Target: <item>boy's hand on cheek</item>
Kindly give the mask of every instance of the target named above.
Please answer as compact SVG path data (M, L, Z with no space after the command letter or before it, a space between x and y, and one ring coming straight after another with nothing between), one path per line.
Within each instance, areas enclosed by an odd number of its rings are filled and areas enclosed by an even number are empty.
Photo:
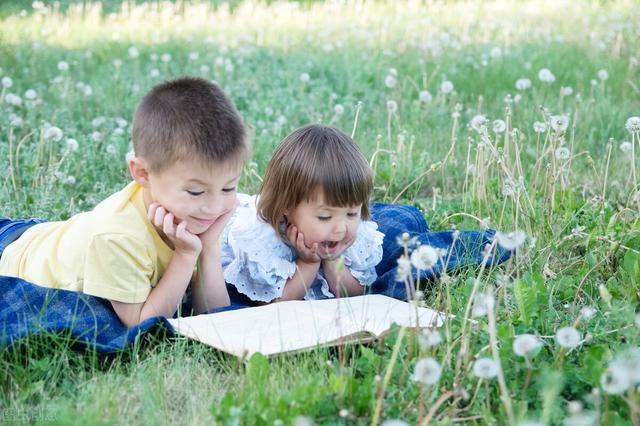
M149 219L156 229L164 234L169 241L173 244L175 252L184 255L193 255L198 256L202 249L202 243L198 237L187 230L186 225L186 221L182 221L176 224L176 217L162 206L158 203L152 203L149 207L148 215Z
M318 263L322 260L318 251L318 243L313 243L311 247L307 247L304 240L304 236L301 232L300 233L295 225L291 225L287 227L286 236L290 243L296 251L299 260L308 263Z
M202 243L203 248L205 250L218 244L221 235L223 231L225 226L228 222L233 214L237 205L237 202L230 211L224 213L216 219L216 221L203 233L198 235Z

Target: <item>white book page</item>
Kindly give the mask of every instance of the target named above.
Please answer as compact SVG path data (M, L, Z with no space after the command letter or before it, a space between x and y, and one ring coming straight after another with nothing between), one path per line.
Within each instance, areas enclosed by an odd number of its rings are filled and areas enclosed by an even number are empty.
M378 335L388 329L393 322L401 325L414 326L419 322L419 326L432 326L435 318L439 318L436 312L426 308L417 308L409 304L382 295L369 295L358 297L309 301L291 301L275 303L259 307L241 309L232 311L169 320L173 327L181 334L240 357L249 356L257 351L267 356L279 353L300 350L338 341L341 338L365 331ZM416 317L416 309L421 313Z

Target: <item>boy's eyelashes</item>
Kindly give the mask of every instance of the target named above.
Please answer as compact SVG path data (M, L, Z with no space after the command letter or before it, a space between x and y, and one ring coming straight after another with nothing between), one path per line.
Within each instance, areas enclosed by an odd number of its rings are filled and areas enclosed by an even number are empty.
M203 194L204 194L205 191L198 191L186 190L187 193L192 196L199 196ZM232 187L228 188L222 188L222 191L226 193L230 193L235 191L236 189L236 187Z

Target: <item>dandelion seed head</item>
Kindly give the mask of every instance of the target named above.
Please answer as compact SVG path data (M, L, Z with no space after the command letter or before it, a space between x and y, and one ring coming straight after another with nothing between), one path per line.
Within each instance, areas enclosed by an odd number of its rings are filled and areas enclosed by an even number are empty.
M575 401L569 401L567 405L567 411L571 414L575 414L580 412L583 410L583 406L582 402L573 400Z
M572 414L564 419L564 426L595 426L598 421L598 416L596 412L590 411L582 411L577 413Z
M113 60L113 63L114 67L119 68L121 67L123 63L121 59L117 58Z
M516 81L515 86L517 90L522 91L529 89L532 85L531 80L527 78L521 78Z
M300 74L299 78L302 83L306 83L310 81L310 76L307 72Z
M571 326L566 326L568 327L563 327L557 330L555 337L556 341L561 347L569 349L576 347L580 343L581 335L579 331L575 328Z
M392 114L393 114L396 112L397 112L398 107L397 103L393 100L389 100L388 102L387 100L387 111Z
M3 88L7 89L13 86L13 82L11 78L7 76L4 76L1 81Z
M102 134L98 131L94 131L91 135L91 139L95 142L100 142L102 139Z
M131 160L135 158L135 152L131 150L130 152L129 150L125 156L125 160L127 163Z
M542 343L539 338L531 334L524 334L516 336L513 342L513 350L516 355L523 357L529 358L535 356L540 350L542 346Z
M87 85L85 85L82 90L85 97L89 97L92 96L93 92L91 86Z
M74 152L78 150L79 146L79 144L76 139L70 138L68 138L66 142L67 148L70 150L68 151Z
M553 73L548 69L546 68L542 68L538 73L538 78L543 82L547 83L551 83L555 81L555 77Z
M336 104L334 107L334 113L338 116L342 116L340 115L344 114L344 109L343 105L339 104Z
M68 63L64 61L59 61L57 65L58 70L64 72L68 70L69 69L69 65Z
M150 75L151 78L156 78L160 76L160 72L159 70L154 68L154 69L151 70L149 75Z
M598 71L597 75L599 80L604 81L608 79L609 77L608 71L604 69L602 69Z
M546 123L537 121L533 123L533 128L535 133L544 133L546 130Z
M124 129L117 127L119 128L114 129L113 133L111 134L115 137L119 137L123 136L125 132Z
M599 284L598 286L598 290L601 298L605 303L610 304L612 299L612 297L610 293L604 284Z
M167 63L171 62L172 58L172 55L168 53L165 53L161 55L161 58L162 62Z
M19 116L13 113L12 112L9 116L9 123L11 127L18 128L23 127L24 123L23 119Z
M436 346L442 342L442 337L438 330L428 328L421 331L418 335L418 342L419 346L423 349L427 349Z
M506 124L504 120L499 119L493 121L493 125L492 128L494 133L503 133L506 129Z
M389 419L391 420L386 420L382 422L381 426L408 426L410 425L406 422L402 420L396 419Z
M197 61L199 58L199 53L197 52L190 52L188 56L188 59L191 61Z
M600 385L605 393L613 395L618 395L624 393L631 385L631 380L624 370L616 368L608 368L603 373L600 379Z
M479 133L482 131L482 127L485 126L488 120L487 119L484 115L477 115L473 117L469 123L469 126L474 130Z
M616 355L614 359L610 364L610 368L620 370L624 375L628 377L632 384L636 384L640 383L640 348L632 348L627 349Z
M596 315L597 311L596 309L590 306L586 306L581 309L580 313L580 317L585 320L590 320Z
M570 157L570 152L568 148L566 147L560 147L555 150L555 155L556 159L561 161L568 160Z
M490 358L480 358L475 361L473 365L473 372L475 376L481 379L491 379L497 376L498 372L498 367L496 363Z
M414 367L414 371L412 376L412 380L428 385L432 385L437 383L440 378L442 373L440 364L433 358L430 357L426 358L422 358L417 361Z
M112 144L108 144L105 149L108 154L113 155L117 152L116 146Z
M340 417L345 418L349 417L350 415L350 414L349 410L342 408L344 409L340 409L339 414Z
M549 122L550 122L550 126L554 131L558 132L562 132L566 131L567 127L568 127L569 121L568 117L565 115L554 115L556 116L551 116Z
M421 90L419 93L419 101L424 104L426 103L430 103L432 101L432 97L431 93L427 90Z
M483 293L479 293L474 296L472 311L472 317L479 317L486 316L489 312L494 309L495 305L495 299L493 295Z
M139 57L139 51L137 47L133 46L132 46L128 48L128 54L130 58L134 59Z
M387 88L392 88L396 87L397 83L396 77L390 74L385 77L384 83Z
M408 278L411 273L411 262L406 256L402 255L397 261L396 277L396 281L404 281Z
M15 107L18 107L22 105L22 98L19 96L12 93L7 93L5 96L5 102Z
M571 87L567 86L566 87L562 86L560 91L562 96L569 96L573 94L573 90Z
M63 132L60 128L53 126L49 126L51 127L46 128L43 135L45 140L54 141L52 142L57 142L61 140L63 136Z
M631 152L632 151L632 147L631 143L627 141L623 141L619 146L619 148L622 152L626 154Z
M635 116L627 119L625 126L627 130L631 133L635 133L640 132L640 117Z
M398 76L398 73L396 68L390 68L388 74L389 72L389 75L396 77Z
M25 93L25 98L29 100L35 100L37 97L37 93L36 91L32 89L28 89Z
M511 251L515 250L518 247L523 244L526 238L526 233L520 230L516 230L511 232L506 233L498 232L495 233L495 238L497 241L499 246L506 250Z
M438 254L434 248L428 245L421 245L412 252L411 257L411 264L418 269L423 270L428 270L433 268L436 264L438 260Z
M76 182L76 178L72 175L70 175L66 177L66 183L70 185L74 185Z
M499 47L493 47L490 51L489 56L494 59L497 59L501 57L502 55L502 49Z
M202 74L206 74L209 73L210 69L210 67L208 65L204 64L202 65L201 65L199 69Z
M444 94L448 94L452 92L454 90L454 86L452 82L447 80L445 81L443 81L440 86L440 91Z

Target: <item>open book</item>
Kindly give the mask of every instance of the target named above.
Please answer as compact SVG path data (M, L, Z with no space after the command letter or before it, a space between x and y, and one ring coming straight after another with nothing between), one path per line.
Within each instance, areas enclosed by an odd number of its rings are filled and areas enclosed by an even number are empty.
M420 307L382 295L366 295L355 297L309 301L289 301L274 303L263 306L169 320L177 333L202 342L213 347L240 357L248 357L257 351L267 356L317 347L334 345L342 343L370 341L380 337L391 328L392 324L410 327L434 327L442 325L445 315L424 307Z

